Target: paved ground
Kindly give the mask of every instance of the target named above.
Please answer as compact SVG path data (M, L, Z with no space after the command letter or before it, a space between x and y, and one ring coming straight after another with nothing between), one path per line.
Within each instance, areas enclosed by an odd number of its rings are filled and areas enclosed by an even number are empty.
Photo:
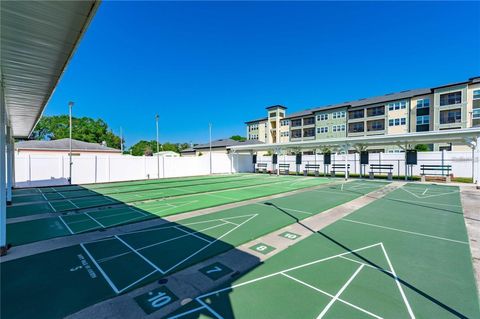
M163 317L169 310L177 309L169 315L174 318L437 318L480 318L478 298L472 263L471 251L458 187L423 184L408 184L361 181L322 186L323 187L265 201L200 215L129 232L111 233L97 240L2 262L1 316L7 318L61 318L71 314L73 318L142 317ZM246 195L234 196L254 186L257 193L268 185L276 188L282 181L249 185L257 177L248 177L237 190L214 185L238 184L241 180L212 182L207 178L191 189L204 188L209 196L231 202ZM18 192L15 197L22 197L22 206L51 203L49 199L39 200L38 189ZM86 195L72 197L81 200L90 197L83 189L43 189L41 195L75 192ZM157 189L151 194L150 185L134 184L138 192L158 196ZM468 207L478 202L475 193L461 196ZM120 183L115 186L119 192L133 185ZM308 180L301 177L286 177L295 181ZM147 201L153 211L158 202ZM475 219L466 208L467 218ZM181 180L171 180L177 187Z

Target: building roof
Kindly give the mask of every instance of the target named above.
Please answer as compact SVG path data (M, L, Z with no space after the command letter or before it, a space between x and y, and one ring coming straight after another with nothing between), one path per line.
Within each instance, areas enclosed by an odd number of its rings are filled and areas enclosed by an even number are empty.
M265 108L268 110L275 108L287 109L288 108L282 105L272 105L274 106L269 106Z
M230 146L239 145L249 145L258 144L262 144L264 143L257 140L246 140L242 142L230 139L231 138L227 138L225 139L220 139L212 141L212 148L225 148ZM209 143L203 143L205 144L199 144L192 147L196 150L201 149L209 149L210 146Z
M245 122L245 124L253 123L258 122L265 121L269 118L266 117L262 117L264 118L260 118L258 119Z
M420 89L407 90L395 93L389 93L384 95L361 99L349 102L347 103L352 107L364 106L368 105L381 103L398 100L431 93L431 89L427 88Z
M15 143L15 149L28 150L45 150L56 151L60 150L65 151L69 151L69 141L68 137L63 139L53 140L48 141L46 140L34 140L22 141ZM121 152L120 150L95 143L90 143L73 139L72 140L72 151L86 151L109 152Z
M87 0L83 1L2 1L0 25L1 32L0 37L1 56L0 63L0 76L4 90L4 96L8 117L8 121L12 128L14 137L25 138L29 136L41 115L64 71L80 42L96 12L100 2L96 0Z

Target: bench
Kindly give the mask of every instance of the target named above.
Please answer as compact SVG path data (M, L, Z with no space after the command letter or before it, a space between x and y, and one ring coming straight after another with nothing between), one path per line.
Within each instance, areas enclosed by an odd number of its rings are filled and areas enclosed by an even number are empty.
M445 182L450 182L451 180L451 174L450 176L451 169L451 165L420 165L421 173L421 181L425 183L427 175L428 176L439 176L443 178L444 177L445 178Z
M374 174L377 173L381 174L382 173L385 171L387 171L387 178L388 180L392 180L392 178L393 164L370 164L370 168L369 175L370 179L374 179Z
M255 171L257 173L267 173L267 163L257 163Z
M289 169L290 165L289 163L286 163L282 164L278 164L279 168L278 166L279 174L282 173L286 175L289 175Z
M331 167L331 177L335 177L335 173L338 171L347 173L348 171L349 173L350 165L351 164L347 164L347 166L345 169L345 164L332 164Z
M320 176L319 175L319 171L320 165L318 164L306 164L304 170L304 176L307 176L310 171L313 171L316 177Z

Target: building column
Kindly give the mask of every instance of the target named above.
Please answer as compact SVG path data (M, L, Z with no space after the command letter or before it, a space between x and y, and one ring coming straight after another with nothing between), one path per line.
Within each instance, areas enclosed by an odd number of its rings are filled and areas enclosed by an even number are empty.
M13 175L13 143L12 132L10 127L7 127L6 144L6 157L7 183L6 181L7 185L6 184L7 190L6 199L7 205L10 205L12 201L12 197Z
M349 177L348 168L348 151L350 147L350 144L345 144L341 146L345 154L345 158L344 162L345 168L345 181L347 181Z
M6 242L6 149L5 145L6 136L5 132L6 126L6 115L3 91L2 85L0 85L0 255L4 255L7 251Z
M477 164L476 168L477 172L476 177L476 188L479 189L480 189L480 137L479 135L476 139L475 148L476 152Z

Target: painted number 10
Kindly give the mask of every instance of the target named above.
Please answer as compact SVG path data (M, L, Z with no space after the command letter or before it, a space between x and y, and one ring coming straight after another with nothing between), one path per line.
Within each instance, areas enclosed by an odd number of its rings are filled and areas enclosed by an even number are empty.
M148 299L148 302L150 302L151 306L155 308L159 308L164 306L170 302L171 302L172 298L163 292L159 292L158 294Z

